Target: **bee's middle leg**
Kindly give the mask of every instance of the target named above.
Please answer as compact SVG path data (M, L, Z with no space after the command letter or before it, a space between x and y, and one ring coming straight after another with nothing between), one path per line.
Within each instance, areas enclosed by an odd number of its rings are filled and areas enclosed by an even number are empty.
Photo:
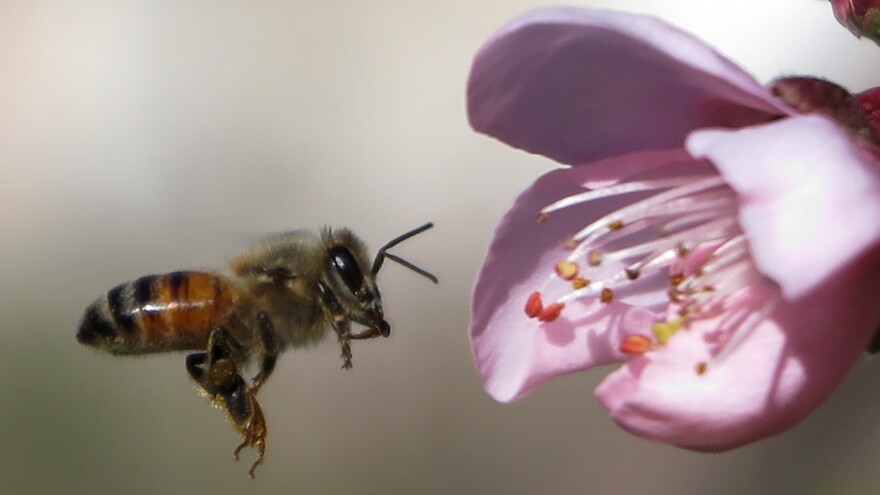
M267 428L264 416L253 389L248 387L246 382L239 372L237 365L233 357L240 348L240 344L223 327L217 327L212 332L209 338L207 351L188 355L186 359L187 370L193 379L220 409L224 410L230 420L244 437L243 442L234 450L236 460L241 449L250 445L257 449L257 458L249 470L249 475L253 478L255 469L265 458Z
M257 316L258 320L257 339L260 344L260 368L258 373L253 380L252 390L255 394L265 382L274 369L280 350L280 346L277 339L274 325L270 317L265 311L260 311Z

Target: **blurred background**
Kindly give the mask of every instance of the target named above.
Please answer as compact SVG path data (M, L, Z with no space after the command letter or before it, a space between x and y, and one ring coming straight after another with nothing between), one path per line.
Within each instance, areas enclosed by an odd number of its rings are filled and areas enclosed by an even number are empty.
M471 58L480 44L509 18L542 2L509 0L255 1L7 1L0 2L0 481L2 494L235 493L481 494L792 493L875 494L880 488L879 362L862 361L832 399L798 427L784 435L724 454L702 455L632 437L616 427L590 394L607 369L557 379L518 403L502 406L486 396L473 368L467 337L470 289L494 225L516 193L553 164L471 132L465 118L464 89ZM310 351L286 353L261 395L270 427L269 456L253 482L245 477L254 452L235 464L230 457L239 437L188 381L181 354L114 359L78 345L73 338L83 308L113 285L142 275L184 268L216 268L267 232L328 224L353 226L373 248L428 219L438 226L395 251L440 276L439 287L396 265L388 264L379 278L394 334L389 340L354 343L354 370L342 371L333 339ZM856 91L880 82L879 48L857 40L834 21L829 4L818 0L620 1L573 3L655 13L702 37L766 81L780 74L826 75Z

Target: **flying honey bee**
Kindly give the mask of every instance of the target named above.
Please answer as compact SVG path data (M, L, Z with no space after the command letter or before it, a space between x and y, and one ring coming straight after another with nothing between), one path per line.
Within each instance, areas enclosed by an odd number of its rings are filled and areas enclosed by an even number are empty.
M429 222L392 240L382 247L370 264L365 244L350 230L325 228L318 232L300 230L272 237L231 261L227 272L185 271L146 276L118 285L87 307L76 336L80 343L117 355L134 355L171 351L197 351L186 356L186 369L202 393L224 412L244 438L234 451L236 461L242 448L255 447L258 456L248 471L250 478L265 457L267 432L266 421L256 395L273 371L278 355L287 348L297 348L318 342L333 328L338 338L344 369L352 366L351 341L390 336L391 327L385 319L376 276L386 257L437 283L435 276L386 250L434 226ZM255 361L259 370L250 383L242 376L242 368ZM353 333L352 323L362 325L363 329Z

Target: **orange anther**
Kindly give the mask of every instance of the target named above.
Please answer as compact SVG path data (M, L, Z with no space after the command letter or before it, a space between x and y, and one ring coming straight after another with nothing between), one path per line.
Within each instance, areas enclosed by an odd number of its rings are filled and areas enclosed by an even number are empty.
M556 302L549 305L541 310L538 316L538 320L545 322L550 322L555 320L559 316L561 312L564 307L563 303Z
M635 355L642 355L653 347L653 342L648 336L637 334L635 335L631 335L624 338L620 345L620 351L626 354Z
M614 295L612 289L608 288L603 288L600 294L600 301L603 303L607 303L605 304L612 302Z
M611 222L610 222L608 226L609 230L615 231L620 229L624 227L624 222L621 220L615 220Z
M535 290L528 298L525 307L525 312L529 318L534 318L539 316L543 309L543 306L540 293Z
M591 282L587 279L580 277L576 277L571 281L572 283L572 287L576 290L581 289L589 285L590 283Z
M708 368L708 364L705 362L701 362L697 364L696 369L696 374L701 375L705 374Z
M573 262L566 260L562 260L557 263L555 267L556 272L559 277L567 281L573 280L577 275L579 270L578 265Z

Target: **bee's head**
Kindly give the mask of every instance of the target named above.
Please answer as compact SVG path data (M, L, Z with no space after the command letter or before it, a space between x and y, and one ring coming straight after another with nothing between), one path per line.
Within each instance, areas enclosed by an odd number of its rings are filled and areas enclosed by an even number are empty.
M324 247L324 277L325 287L331 291L340 309L349 319L369 327L381 330L383 334L390 332L388 324L384 319L381 296L374 275L371 270L364 243L348 229L325 229L322 234L322 243Z
M384 319L381 297L376 281L376 276L386 257L400 263L435 282L436 277L395 255L385 252L390 248L407 239L432 227L432 223L426 225L402 235L387 243L379 251L371 264L364 243L348 229L325 229L322 233L322 242L325 247L324 252L325 282L346 316L358 323L379 330L382 335L387 336L390 332L390 326Z

